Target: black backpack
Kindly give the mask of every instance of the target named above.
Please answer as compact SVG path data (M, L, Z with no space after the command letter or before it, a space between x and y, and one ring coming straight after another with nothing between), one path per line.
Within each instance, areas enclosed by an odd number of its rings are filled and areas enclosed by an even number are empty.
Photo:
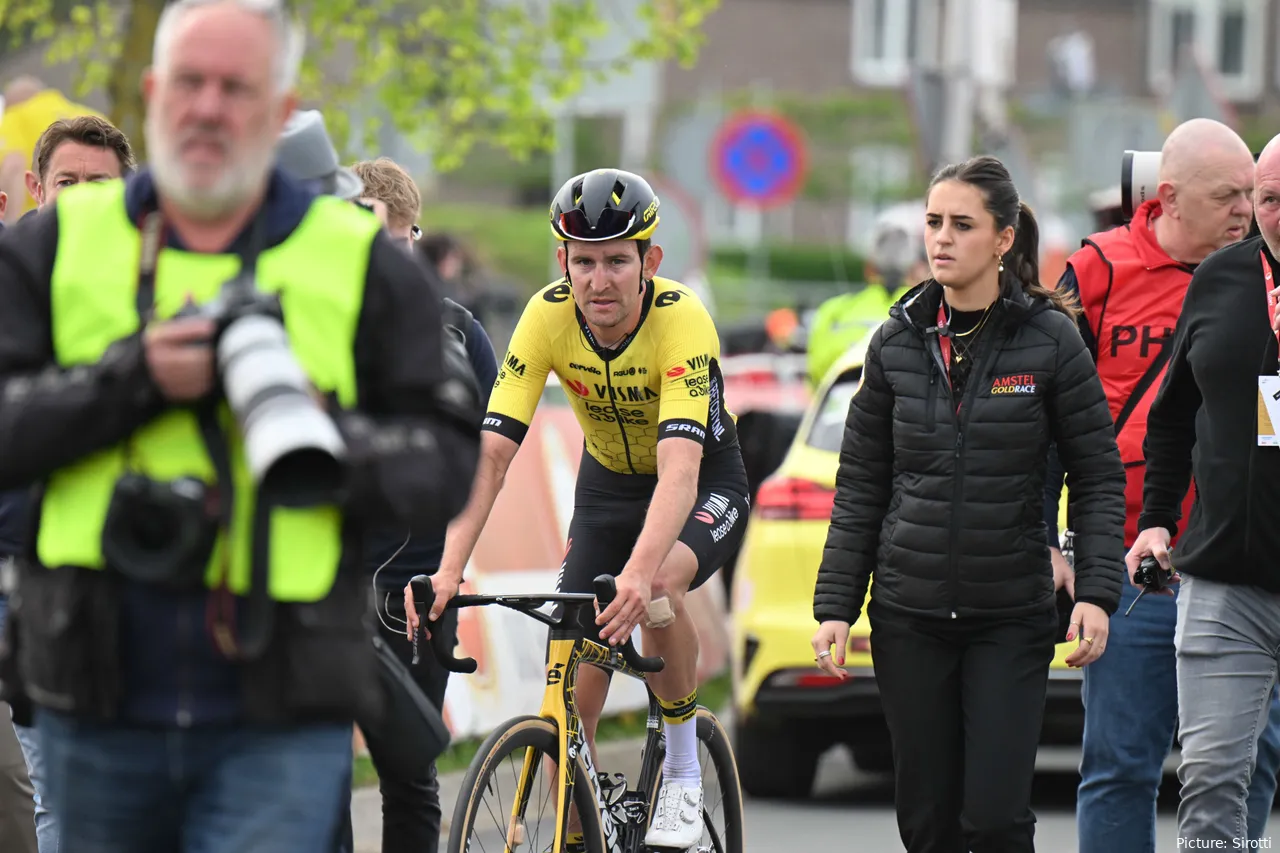
M473 325L474 319L473 315L467 308L447 297L442 297L443 307L443 316L445 327L456 334L465 348L467 340L467 335Z

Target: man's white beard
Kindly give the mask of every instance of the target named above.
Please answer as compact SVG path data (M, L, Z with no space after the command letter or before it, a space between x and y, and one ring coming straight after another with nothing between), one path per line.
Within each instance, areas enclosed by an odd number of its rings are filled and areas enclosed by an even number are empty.
M274 159L274 141L258 150L246 152L243 163L229 163L221 177L210 187L197 189L188 185L183 174L183 168L177 155L156 125L157 121L150 113L146 119L144 129L147 145L150 170L160 195L188 216L203 221L213 221L230 214L247 201L261 188L266 179Z

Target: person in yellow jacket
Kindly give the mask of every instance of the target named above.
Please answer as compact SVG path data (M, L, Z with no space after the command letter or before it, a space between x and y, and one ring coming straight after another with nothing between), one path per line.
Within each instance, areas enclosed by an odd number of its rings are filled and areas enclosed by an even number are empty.
M37 78L25 75L14 79L4 89L4 111L0 121L0 190L6 192L10 201L4 219L7 225L16 222L21 216L37 207L37 200L27 192L25 181L40 137L49 126L58 120L88 115L106 119L104 115L86 106L72 102L56 89L49 88Z
M830 298L820 305L809 325L807 352L807 376L811 387L816 387L840 356L872 332L888 315L889 308L912 287L928 276L928 266L924 251L924 207L919 204L904 204L886 210L878 219L874 227L866 265L868 281L861 289Z
M126 178L74 185L0 238L0 489L33 489L29 528L0 658L0 685L18 715L34 719L62 850L315 853L332 849L351 777L351 728L356 719L414 723L413 715L397 714L370 627L370 587L364 564L366 531L380 524L416 531L443 528L465 505L476 466L483 411L466 357L445 346L441 302L432 273L392 241L376 217L347 200L316 194L273 164L278 138L294 107L304 31L278 0L173 0L160 15L153 64L143 77L149 167Z

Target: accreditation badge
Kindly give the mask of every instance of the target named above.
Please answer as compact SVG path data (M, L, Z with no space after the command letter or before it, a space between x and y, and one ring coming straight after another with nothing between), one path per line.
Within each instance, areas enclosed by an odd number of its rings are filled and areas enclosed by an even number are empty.
M1272 375L1258 376L1258 415L1257 442L1258 446L1273 447L1280 447L1280 437L1277 433L1277 428L1280 424L1280 376Z

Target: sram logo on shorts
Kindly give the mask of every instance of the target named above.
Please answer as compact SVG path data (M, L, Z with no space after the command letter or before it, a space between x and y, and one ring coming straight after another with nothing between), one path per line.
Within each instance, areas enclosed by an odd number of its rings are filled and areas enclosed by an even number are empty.
M1037 384L1034 374L1010 374L1012 375L996 376L992 378L991 395L1033 395L1037 393Z

